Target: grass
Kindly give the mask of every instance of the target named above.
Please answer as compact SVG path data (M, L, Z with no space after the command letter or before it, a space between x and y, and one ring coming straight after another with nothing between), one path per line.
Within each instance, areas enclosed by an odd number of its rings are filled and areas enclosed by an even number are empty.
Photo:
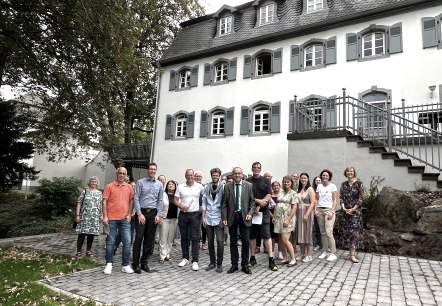
M71 298L65 295L53 291L37 282L39 280L96 267L100 266L100 264L89 259L85 259L77 260L67 255L57 255L34 250L19 248L11 246L0 246L0 275L2 275L0 289L0 305L96 305L93 301L87 301Z

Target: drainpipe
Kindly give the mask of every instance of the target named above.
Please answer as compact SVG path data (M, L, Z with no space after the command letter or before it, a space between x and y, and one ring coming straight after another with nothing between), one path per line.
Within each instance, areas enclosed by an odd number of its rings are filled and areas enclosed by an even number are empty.
M150 162L153 162L154 160L154 155L156 138L157 128L157 123L159 102L160 98L161 82L161 73L159 69L158 74L157 90L156 97L155 111L154 124L154 130L152 139L152 143L150 155ZM160 68L162 67L157 67Z

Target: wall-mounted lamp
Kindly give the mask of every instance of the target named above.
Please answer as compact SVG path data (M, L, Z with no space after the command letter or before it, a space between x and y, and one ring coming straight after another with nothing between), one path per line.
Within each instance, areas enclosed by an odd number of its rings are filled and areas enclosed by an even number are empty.
M435 91L436 87L435 85L431 85L430 87L429 85L430 94L430 98L433 98L433 92Z

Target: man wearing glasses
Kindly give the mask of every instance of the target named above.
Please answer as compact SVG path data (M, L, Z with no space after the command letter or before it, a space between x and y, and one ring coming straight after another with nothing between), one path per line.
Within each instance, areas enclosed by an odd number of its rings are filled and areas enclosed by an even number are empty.
M123 245L122 260L122 272L127 273L133 273L133 271L129 264L130 251L131 235L130 231L131 225L131 214L133 207L133 198L134 194L132 186L124 181L128 173L124 167L119 167L116 172L117 176L116 180L106 185L103 194L102 210L103 218L102 223L109 226L109 233L106 242L106 266L104 270L105 274L112 274L112 263L114 252L114 247L117 234L119 232L121 233Z

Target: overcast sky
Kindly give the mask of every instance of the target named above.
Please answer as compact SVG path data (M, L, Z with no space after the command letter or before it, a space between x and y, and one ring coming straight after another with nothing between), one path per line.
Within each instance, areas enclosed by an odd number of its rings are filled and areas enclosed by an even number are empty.
M225 4L232 6L237 6L244 3L251 1L252 0L201 0L202 1L200 3L204 6L206 10L206 14L210 14L215 12Z

